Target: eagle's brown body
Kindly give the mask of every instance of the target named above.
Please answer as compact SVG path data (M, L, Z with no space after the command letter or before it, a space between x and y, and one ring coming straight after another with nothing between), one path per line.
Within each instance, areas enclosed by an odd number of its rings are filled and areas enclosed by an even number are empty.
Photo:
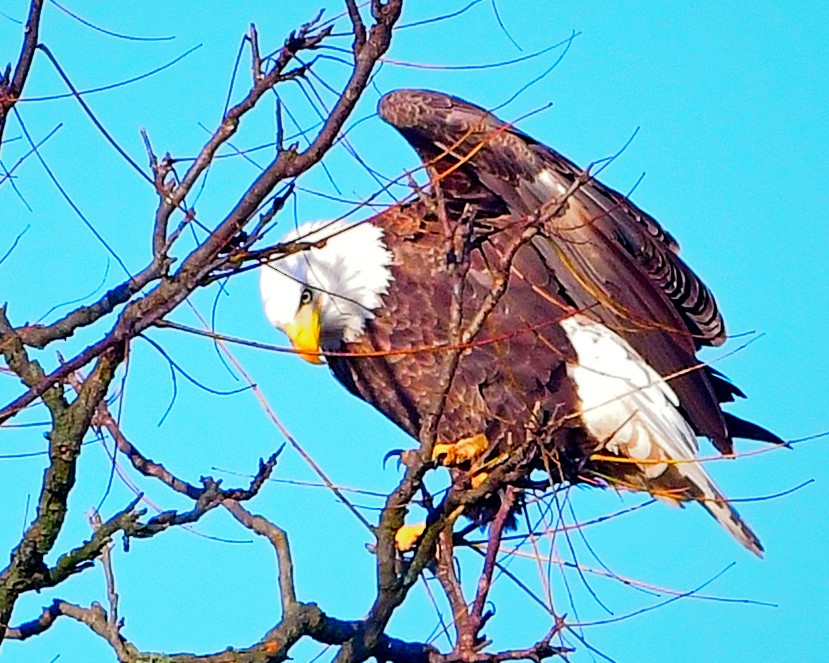
M452 299L459 297L463 316L454 331L462 335L495 294L497 303L462 350L447 392L437 431L438 441L449 443L484 434L489 445L482 461L509 458L512 478L528 479L533 469L547 470L553 483L588 481L645 490L681 501L698 500L747 547L760 554L762 547L697 462L695 435L708 437L722 453L731 453L733 436L780 442L774 434L723 411L721 404L743 394L715 371L699 363L695 355L700 346L721 344L726 338L723 320L711 293L680 257L677 242L652 218L621 195L589 177L568 160L477 107L450 96L427 91L403 90L387 94L380 102L380 116L398 129L420 155L430 175L430 190L413 203L394 206L366 222L382 230L382 241L393 256L388 287L378 308L373 308L358 339L327 350L344 350L353 356L328 356L336 378L417 439L423 422L441 398L441 370L457 342L451 323ZM607 417L619 427L608 431L596 387L614 393L626 419ZM636 418L641 445L614 440L616 433ZM634 385L629 394L616 390L620 381Z
M555 296L556 284L539 256L529 246L518 253L513 267L523 278L511 278L507 291L485 320L479 333L464 348L454 373L437 430L439 440L449 442L485 433L493 453L527 454L527 461L538 460L538 447L553 448L552 437L565 444L564 437L584 439L575 413L578 401L566 373L565 362L576 357L557 321L567 314L568 306ZM369 321L364 338L344 348L355 353L412 349L411 353L368 358L328 359L336 376L358 396L369 402L417 439L425 412L440 397L439 370L455 346L449 336L454 265L448 261L447 240L441 223L425 203L420 202L400 208L392 208L372 221L384 227L384 239L396 258L392 264L393 284L374 320ZM498 271L487 266L501 263L501 246L509 234L495 234L470 255L471 264L464 280L461 330L466 329L492 290ZM539 362L538 351L543 351L544 359Z

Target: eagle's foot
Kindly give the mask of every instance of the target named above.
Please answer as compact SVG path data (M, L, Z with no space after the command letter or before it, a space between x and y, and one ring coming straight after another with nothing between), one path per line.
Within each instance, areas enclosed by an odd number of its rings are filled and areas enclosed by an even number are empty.
M438 443L434 446L432 455L433 459L444 466L455 467L467 463L473 463L481 457L487 450L489 446L488 440L485 434L480 433L473 436L461 439L453 443Z
M426 525L425 521L413 524L403 526L395 533L395 544L398 551L402 553L407 552L413 549L417 541L424 531Z
M481 471L471 475L469 480L472 488L476 489L484 483L488 479L489 475L486 471Z

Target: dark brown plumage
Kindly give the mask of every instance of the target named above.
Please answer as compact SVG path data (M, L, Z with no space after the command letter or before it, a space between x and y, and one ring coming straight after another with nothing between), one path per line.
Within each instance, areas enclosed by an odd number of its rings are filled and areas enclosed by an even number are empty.
M569 196L564 214L547 218L544 230L531 244L549 266L560 266L554 271L569 306L590 311L599 319L620 332L662 376L677 375L671 382L698 433L709 437L723 454L732 452L731 437L707 368L680 374L698 363L694 351L702 345L722 345L726 337L723 319L709 290L680 258L678 242L653 219L620 194L592 179ZM454 167L458 168L439 184L456 215L464 204L479 206L494 215L522 218L534 213L556 194L534 180L542 170L553 174L563 193L583 174L571 161L477 107L451 96L427 91L403 90L387 94L380 102L380 116L398 129L419 154L434 176Z
M703 345L720 345L726 338L724 323L711 292L679 256L678 243L653 219L622 195L595 181L565 158L474 105L441 93L402 89L384 96L378 111L417 151L430 173L431 190L415 202L390 208L366 222L381 229L383 241L393 255L389 287L358 337L326 349L360 353L420 348L419 352L369 357L329 357L330 368L341 382L417 439L426 411L435 404L439 373L449 336L454 274L463 274L461 330L467 328L505 273L506 256L512 255L506 289L459 360L438 427L438 440L449 443L484 433L489 443L484 459L508 458L512 482L520 485L536 468L547 471L552 482L591 482L644 490L679 501L698 500L745 545L760 555L760 543L718 491L695 458L695 434L708 437L722 453L732 453L734 436L781 442L774 434L723 411L721 404L743 394L715 370L699 364L695 353ZM465 249L457 249L459 232L467 238ZM614 396L605 403L596 388ZM523 232L529 238L514 251ZM482 518L489 506L471 514ZM614 457L640 462L613 462Z
M542 421L574 411L577 400L570 382L565 375L565 361L576 359L563 331L555 323L565 312L548 301L547 290L554 287L549 272L537 257L523 251L516 264L528 278L512 281L506 294L488 317L474 341L480 344L463 352L451 385L438 429L438 439L449 442L484 432L496 451L523 447L538 404ZM420 352L398 356L366 358L328 358L333 373L355 394L369 402L417 439L425 410L434 403L439 369L447 351L431 351L448 342L452 267L447 260L447 242L437 217L423 202L401 208L393 208L371 221L383 226L385 239L395 258L392 268L393 284L375 318L368 323L364 337L357 342L343 345L343 349L357 354L407 348L423 348ZM471 254L471 266L465 280L462 328L470 322L491 290L492 273L485 263L500 260L500 249L507 235L494 234ZM556 358L539 366L537 350L540 344ZM540 285L544 292L535 292L532 287ZM564 427L578 427L575 420Z

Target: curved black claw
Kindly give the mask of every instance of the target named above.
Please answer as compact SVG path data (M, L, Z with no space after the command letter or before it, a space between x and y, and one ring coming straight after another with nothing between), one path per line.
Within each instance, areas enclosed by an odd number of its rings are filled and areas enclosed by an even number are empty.
M382 463L384 470L389 459L396 456L397 458L397 469L399 470L402 463L403 454L407 451L403 449L393 449L384 455Z
M417 451L413 449L395 449L388 452L383 459L383 467L385 468L387 461L392 457L397 456L397 465L398 471L402 465L403 466L410 467L417 462Z

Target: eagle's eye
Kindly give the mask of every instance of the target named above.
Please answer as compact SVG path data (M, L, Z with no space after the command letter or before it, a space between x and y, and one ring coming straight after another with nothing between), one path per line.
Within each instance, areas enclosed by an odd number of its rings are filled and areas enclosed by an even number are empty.
M313 296L312 290L308 288L304 288L301 294L300 299L300 305L306 305L311 303Z

